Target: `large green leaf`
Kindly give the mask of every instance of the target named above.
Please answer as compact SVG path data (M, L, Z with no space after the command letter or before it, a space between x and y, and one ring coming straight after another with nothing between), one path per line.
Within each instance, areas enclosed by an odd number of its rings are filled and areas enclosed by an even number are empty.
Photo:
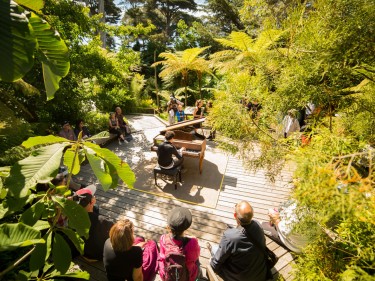
M33 226L34 229L41 231L49 228L50 227L50 223L47 221L42 220L38 220Z
M62 77L55 74L53 72L49 66L47 64L43 63L42 63L43 75L46 92L47 100L51 100L54 96L55 92L59 89L59 81L60 81Z
M30 246L34 244L45 243L45 240L41 239L41 235L39 231L34 229L33 228L22 223L17 223L15 224L4 224L0 225L0 251L4 251L13 250L22 247Z
M29 265L30 270L32 271L37 270L43 267L48 258L50 254L51 250L52 232L49 232L47 236L46 238L45 236L46 242L47 243L41 244L37 244L35 249L31 255Z
M70 173L74 175L78 174L80 170L80 164L79 153L75 153L75 150L80 148L76 146L78 145L73 145L73 147L66 150L64 154L64 166L65 164L68 168L69 173Z
M6 199L1 202L0 209L0 219L4 217L14 213L22 209L25 205L30 203L35 199L36 195L30 193L32 192L28 191L25 196L21 198L17 197L17 198L11 196L7 196Z
M71 200L64 198L53 196L52 198L54 202L61 206L64 215L68 216L68 223L69 227L75 229L79 235L79 236L83 237L88 238L89 231L91 223L87 212L84 208L75 202Z
M11 176L7 178L5 184L9 189L9 193L15 197L25 197L29 189L33 187L38 181L51 179L51 173L59 169L63 151L67 143L57 143L48 146L42 147L35 151L35 155L30 156L20 161L13 166L11 170Z
M28 8L32 10L37 11L41 10L44 6L44 1L42 0L17 0L17 2L18 4Z
M71 260L72 259L70 250L69 246L62 236L60 234L56 233L55 234L53 239L52 254L53 259L56 269L62 273L64 273L69 269Z
M129 188L133 188L136 178L135 180L135 175L134 173L126 162L122 161L116 154L109 150L104 148L101 148L96 145L85 143L86 146L90 148L95 152L97 156L103 159L111 170L112 170L111 173L112 179L116 174Z
M21 216L20 221L21 222L25 223L26 225L33 226L40 218L45 209L45 206L43 202L39 201L38 201L24 212Z
M47 92L47 100L51 99L58 88L58 84L61 78L67 75L69 71L70 65L68 54L68 49L65 43L51 26L45 21L35 14L33 12L29 20L34 32L34 34L38 42L38 53L43 64L43 68L44 80Z
M113 181L112 177L109 172L109 169L106 169L106 165L105 161L101 159L101 158L94 155L90 152L90 150L85 149L86 155L86 156L93 171L95 175L98 179L100 183L105 191L112 187ZM117 181L115 183L117 186Z
M26 148L30 148L39 145L43 145L56 143L67 142L67 139L64 138L51 135L47 135L49 136L43 136L31 137L29 138L21 144Z
M60 228L57 230L62 232L68 237L75 247L80 253L81 254L83 254L84 248L84 242L82 238L74 231L68 228Z
M0 80L10 82L20 79L32 68L34 60L34 53L37 43L36 39L33 35L31 26L23 8L14 2L7 0L0 0L0 62L1 60L0 69Z

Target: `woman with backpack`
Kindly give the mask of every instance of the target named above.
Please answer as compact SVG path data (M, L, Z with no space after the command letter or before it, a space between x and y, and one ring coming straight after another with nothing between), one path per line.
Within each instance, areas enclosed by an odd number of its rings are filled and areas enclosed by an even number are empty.
M192 216L190 211L186 208L180 207L176 207L169 214L167 219L168 227L167 225L168 233L161 236L159 243L160 247L159 260L159 275L163 281L195 281L200 273L200 263L199 265L200 248L197 238L184 235L184 232L192 225Z

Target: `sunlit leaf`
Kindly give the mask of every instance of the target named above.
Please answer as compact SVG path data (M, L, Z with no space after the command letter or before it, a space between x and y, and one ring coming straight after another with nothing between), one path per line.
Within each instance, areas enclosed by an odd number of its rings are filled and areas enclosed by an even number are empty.
M37 11L41 10L44 6L44 1L42 0L17 0L17 3L28 8L32 10Z
M0 251L5 251L17 249L16 248L29 246L40 243L45 243L45 240L41 239L41 235L39 231L34 229L33 228L22 223L17 223L15 224L4 224L0 225Z
M65 164L68 168L69 173L73 174L74 175L78 174L80 170L79 154L77 153L75 153L75 146L73 146L73 147L66 150L64 154L64 166ZM74 163L74 167L73 165Z
M32 68L34 61L34 53L37 43L36 39L32 33L31 26L23 8L14 2L12 1L0 1L0 58L1 62L0 67L0 80L8 82L11 82L21 78Z
M38 201L24 212L21 216L20 221L27 225L32 226L39 220L41 216L45 209L45 206L43 202L39 201Z
M67 142L67 139L61 137L50 135L48 136L43 136L31 137L22 143L22 147L23 146L26 148L30 148L39 145L44 145L56 143Z
M37 154L30 156L20 161L13 166L11 170L11 176L6 179L6 186L9 187L9 193L15 197L25 197L30 188L34 187L39 180L50 180L53 172L57 171L60 165L63 151L65 148L66 144L62 143L58 143L43 147L34 152Z
M68 221L69 227L75 229L79 235L87 238L89 231L91 223L87 212L84 208L75 202L71 200L55 196L51 197L57 204L61 206L64 215L68 216Z

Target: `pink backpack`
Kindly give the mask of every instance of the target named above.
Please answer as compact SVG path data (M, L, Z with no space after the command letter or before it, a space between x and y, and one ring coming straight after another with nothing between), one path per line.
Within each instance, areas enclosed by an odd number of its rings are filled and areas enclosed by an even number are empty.
M164 281L189 281L189 273L186 264L186 259L184 251L184 247L188 242L190 238L183 238L183 243L181 247L175 244L168 234L163 237L165 237L165 260L164 264L165 268L165 277Z

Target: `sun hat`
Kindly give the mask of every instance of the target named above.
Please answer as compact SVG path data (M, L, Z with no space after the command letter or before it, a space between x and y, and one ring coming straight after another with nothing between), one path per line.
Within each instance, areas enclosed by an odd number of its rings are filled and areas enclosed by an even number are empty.
M190 227L192 223L192 215L188 208L181 207L175 207L169 214L167 220L167 222L170 228L175 231L180 232L184 231Z

